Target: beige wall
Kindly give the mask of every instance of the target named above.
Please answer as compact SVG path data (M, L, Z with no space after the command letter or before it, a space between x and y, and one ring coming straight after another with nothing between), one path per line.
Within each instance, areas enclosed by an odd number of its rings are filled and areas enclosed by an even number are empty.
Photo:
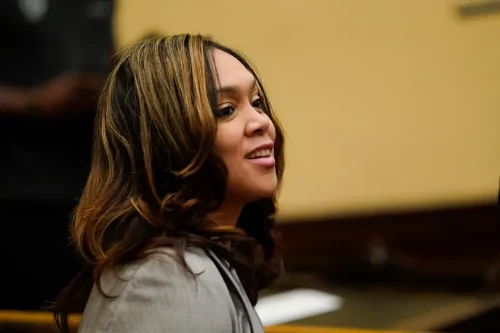
M463 20L456 16L454 8L459 0L380 0L376 1L316 0L257 0L247 1L225 0L208 1L198 0L121 0L118 5L117 36L120 45L125 45L153 30L168 34L187 32L208 33L227 44L243 51L257 64L275 107L286 129L288 142L286 179L281 199L282 217L302 215L457 203L495 198L500 173L500 15Z

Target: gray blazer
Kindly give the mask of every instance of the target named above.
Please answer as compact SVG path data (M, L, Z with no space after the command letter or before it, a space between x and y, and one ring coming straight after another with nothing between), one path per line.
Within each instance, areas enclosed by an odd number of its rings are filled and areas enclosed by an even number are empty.
M126 265L119 269L105 273L101 279L102 287L106 294L115 297L111 298L103 297L94 286L85 309L78 333L99 333L103 332L122 333L172 333L177 332L236 333L263 333L264 329L257 314L251 304L235 272L229 270L228 265L213 254L197 248L190 248L185 255L185 260L194 273L200 274L193 278L173 257L173 249L161 248L158 252L139 263Z

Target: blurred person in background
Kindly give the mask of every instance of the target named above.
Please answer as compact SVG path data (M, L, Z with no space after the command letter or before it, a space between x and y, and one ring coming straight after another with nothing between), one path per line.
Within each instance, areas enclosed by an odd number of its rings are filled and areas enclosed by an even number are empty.
M86 267L61 294L54 308L59 327L68 333L67 314L84 311L79 333L118 332L218 332L265 332L253 306L257 301L259 290L271 284L282 271L281 250L275 225L276 199L284 168L283 133L258 77L247 61L236 52L200 35L179 35L168 38L150 38L122 52L104 88L98 110L90 174L73 222L72 235L79 252L86 260Z
M78 267L76 259L68 245L69 216L76 205L87 176L90 157L92 130L98 93L111 66L111 59L114 49L112 38L113 1L108 0L1 0L0 5L0 40L2 47L0 54L0 257L2 264L0 278L0 309L38 309L57 296L58 291L67 283Z

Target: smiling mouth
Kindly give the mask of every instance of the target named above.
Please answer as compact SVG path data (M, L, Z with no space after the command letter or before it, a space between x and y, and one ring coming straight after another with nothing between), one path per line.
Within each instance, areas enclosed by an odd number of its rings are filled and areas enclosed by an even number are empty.
M273 156L274 150L273 148L267 148L256 151L250 154L245 157L247 159L253 159L266 158L272 156Z

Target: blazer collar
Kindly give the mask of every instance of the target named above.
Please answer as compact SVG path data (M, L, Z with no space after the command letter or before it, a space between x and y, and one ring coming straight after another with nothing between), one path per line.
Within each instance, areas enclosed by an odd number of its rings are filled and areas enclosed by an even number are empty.
M239 280L237 282L237 277L231 273L228 266L210 250L207 250L208 255L216 265L224 279L228 284L228 288L234 290L240 299L244 307L248 317L251 330L251 332L256 333L263 332L262 324L254 308L251 304L245 291Z

